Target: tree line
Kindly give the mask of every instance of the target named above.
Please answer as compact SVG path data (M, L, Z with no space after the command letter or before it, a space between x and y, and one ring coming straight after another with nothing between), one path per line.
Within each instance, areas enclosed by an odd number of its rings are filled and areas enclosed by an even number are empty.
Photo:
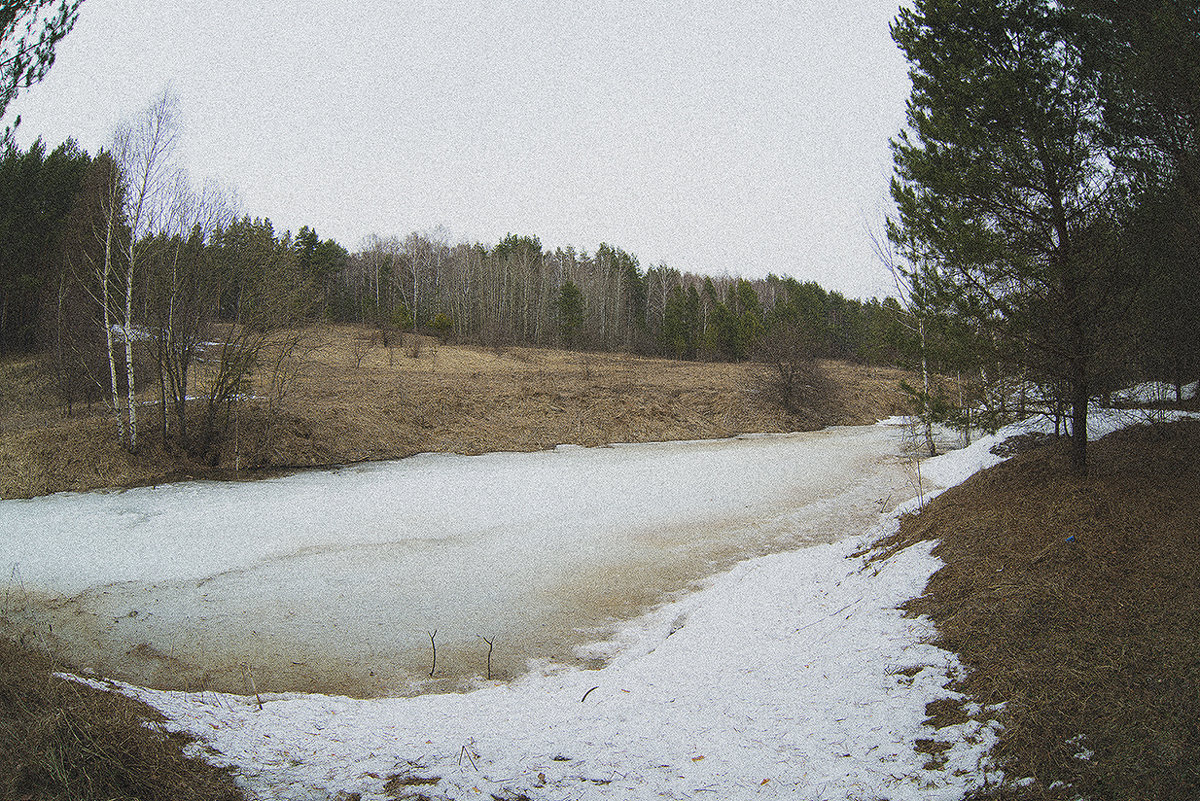
M544 249L537 237L509 235L494 245L449 243L443 235L372 236L356 254L311 228L278 234L268 220L235 213L227 194L212 186L195 186L174 159L179 124L176 104L166 93L139 117L116 131L110 144L93 156L69 141L49 152L40 140L22 151L6 126L0 148L0 356L38 353L69 415L76 405L102 402L110 408L122 446L136 452L146 416L137 389L156 388L159 412L149 416L160 428L163 445L211 459L237 402L251 393L251 378L267 373L267 405L280 401L306 326L318 320L369 324L384 337L407 330L493 346L526 345L624 351L686 359L768 359L787 377L783 401L790 404L795 362L825 357L894 363L914 351L894 299L861 301L777 275L754 281L697 276L661 265L644 270L627 251L604 244L591 255L568 248ZM75 24L81 0L34 0L6 5L0 16L0 117L16 93L40 80L53 63L55 46Z
M310 233L277 235L268 221L234 217L225 194L210 186L195 187L172 160L178 125L174 103L165 94L133 123L117 130L111 146L92 156L70 141L49 152L39 140L24 151L8 142L0 167L0 316L0 354L35 353L69 414L77 404L103 403L113 412L119 442L130 451L138 450L143 402L134 397L140 389L155 389L161 413L152 416L167 446L208 457L227 423L234 401L248 395L251 376L267 374L269 388L287 372L286 360L299 343L287 330L314 318L313 300L319 273L311 268Z
M366 324L388 332L420 331L467 342L616 350L689 359L792 361L819 356L916 366L956 378L956 392L936 397L928 381L914 391L926 416L970 426L1000 420L1014 394L1034 393L1071 422L1074 466L1086 469L1087 404L1118 387L1151 377L1181 386L1200 377L1200 287L1195 266L1200 227L1200 10L1183 0L1128 4L1115 0L918 0L898 13L891 32L909 61L912 86L905 129L893 140L895 209L879 251L896 271L900 299L859 301L792 278L704 277L660 265L646 268L620 248L602 244L593 254L543 246L535 236L508 235L495 245L452 243L441 233L371 238L355 253L307 228L278 234L267 220L234 213L223 192L193 185L171 158L178 125L175 107L165 95L94 157L69 142L48 153L40 141L21 151L5 131L0 192L0 353L47 353L66 405L103 399L113 409L124 446L137 449L137 385L158 385L163 437L201 452L254 371L271 364L277 373L296 342L282 333L321 319ZM6 49L2 103L43 74L79 3L20 3L33 17L0 16ZM185 412L197 388L206 411L194 423Z
M676 358L739 361L757 357L766 342L786 328L801 328L808 337L811 355L887 364L901 357L904 344L897 318L901 310L895 300L856 300L792 278L772 275L759 280L695 275L662 265L642 270L636 258L619 248L602 243L591 256L571 248L544 249L537 237L510 234L493 246L447 242L444 237L414 233L402 239L371 237L360 252L340 258L339 267L327 270L322 307L329 319L429 332L483 345L527 345L627 352Z
M918 0L900 11L891 32L909 61L912 86L905 129L893 141L895 215L886 226L911 331L916 331L926 365L961 378L960 397L934 401L923 387L925 415L962 418L993 397L1003 404L1017 391L1035 393L1071 423L1073 468L1086 471L1088 403L1134 382L1154 379L1181 386L1200 378L1200 277L1200 6L1181 0L1132 3L1110 0Z

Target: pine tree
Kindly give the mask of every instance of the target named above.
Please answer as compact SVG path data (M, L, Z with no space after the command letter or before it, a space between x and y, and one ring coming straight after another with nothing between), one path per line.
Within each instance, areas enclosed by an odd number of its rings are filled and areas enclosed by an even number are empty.
M1102 133L1099 74L1088 68L1072 32L1070 16L1051 0L917 0L912 9L902 9L893 27L893 36L908 57L913 87L907 115L909 129L892 142L896 167L892 191L900 217L888 230L898 249L914 265L929 265L962 300L961 310L1021 349L1041 380L1066 384L1072 420L1072 467L1086 471L1087 407L1104 369L1096 358L1108 313L1120 304L1128 283L1117 276L1109 218L1123 178L1110 161Z
M27 0L23 2L5 2L0 5L0 118L4 115L8 105L21 89L28 88L42 79L53 64L55 46L74 26L82 0ZM12 127L5 127L0 143L9 143ZM19 117L12 126L19 124Z
M584 319L584 299L581 291L575 283L569 280L561 286L558 302L558 321L560 334L565 347L572 349L578 346Z

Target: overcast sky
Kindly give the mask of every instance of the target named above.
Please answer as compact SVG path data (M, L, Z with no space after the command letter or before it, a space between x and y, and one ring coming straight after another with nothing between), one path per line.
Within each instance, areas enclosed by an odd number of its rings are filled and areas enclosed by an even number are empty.
M87 0L47 79L12 102L5 119L21 114L20 144L41 135L51 147L72 135L91 153L108 142L117 123L141 112L167 87L178 96L183 121L182 160L194 179L212 178L239 192L242 213L270 218L279 231L307 225L355 251L365 237L446 228L449 240L494 243L509 232L539 236L544 246L592 251L603 241L634 254L645 268L662 263L687 271L759 277L775 271L862 298L889 292L890 278L874 257L867 231L889 210L890 138L901 129L909 87L904 60L887 32L897 0L758 2L479 2L164 2L160 0Z

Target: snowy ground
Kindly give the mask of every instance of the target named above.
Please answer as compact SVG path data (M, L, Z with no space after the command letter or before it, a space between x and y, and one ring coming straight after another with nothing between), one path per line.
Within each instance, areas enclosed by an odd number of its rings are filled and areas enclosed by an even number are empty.
M222 762L235 765L245 786L262 798L323 799L342 791L380 800L403 781L438 780L433 784L407 786L432 798L507 798L588 799L789 797L794 798L958 798L966 785L978 781L993 731L974 723L936 733L922 729L926 702L954 695L943 687L958 668L954 656L925 643L931 633L926 621L904 619L895 607L920 592L939 562L929 556L929 543L903 552L876 572L848 557L857 543L842 542L743 562L703 591L660 610L629 633L615 661L600 671L564 670L470 693L359 701L325 696L285 695L264 697L261 710L252 697L124 689L163 711L176 726L202 738ZM956 738L944 770L923 771L926 756L912 750L915 738L947 739Z
M1113 400L1122 403L1140 404L1171 403L1177 400L1176 389L1174 385L1161 382L1147 382L1119 392L1113 393ZM1194 399L1200 387L1196 382L1180 387L1179 399L1185 400Z
M928 620L903 618L896 607L920 593L940 564L924 542L871 566L853 553L896 526L894 514L875 528L844 540L746 560L708 582L706 587L645 615L604 646L613 659L603 670L551 669L468 693L362 700L316 695L265 695L259 698L213 693L160 692L121 684L120 688L165 712L172 727L197 736L208 759L234 766L243 785L257 797L294 799L423 797L461 799L752 798L957 799L970 787L1002 778L989 768L987 754L996 734L992 724L973 721L934 732L923 725L926 703L955 695L945 687L960 668L954 655L927 644L933 634ZM972 447L924 462L925 479L949 486L1000 460L987 450L1003 436L979 439ZM937 767L913 747L921 738L949 743ZM1097 437L1121 423L1098 413L1093 431Z

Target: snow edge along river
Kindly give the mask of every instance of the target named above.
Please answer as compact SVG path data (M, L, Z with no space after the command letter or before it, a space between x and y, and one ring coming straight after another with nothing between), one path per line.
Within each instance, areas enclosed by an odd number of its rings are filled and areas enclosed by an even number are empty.
M961 669L956 656L930 645L934 632L928 620L905 618L896 608L920 593L941 562L930 555L934 543L920 543L869 567L855 553L893 530L916 501L901 505L874 529L842 541L748 559L708 581L703 589L656 609L622 630L609 664L600 670L550 669L469 693L365 700L302 694L263 695L261 700L229 694L165 692L105 682L160 709L169 719L167 726L199 737L198 754L232 767L253 798L395 798L395 789L418 786L427 798L752 798L956 799L975 786L1002 781L987 757L997 732L984 710L969 708L976 718L935 732L924 725L926 703L958 695L946 688ZM1031 427L1016 427L924 464L925 476L949 486L1002 459L989 452L997 441ZM940 768L926 771L927 756L912 748L919 737L947 744ZM1120 425L1098 420L1097 436Z

